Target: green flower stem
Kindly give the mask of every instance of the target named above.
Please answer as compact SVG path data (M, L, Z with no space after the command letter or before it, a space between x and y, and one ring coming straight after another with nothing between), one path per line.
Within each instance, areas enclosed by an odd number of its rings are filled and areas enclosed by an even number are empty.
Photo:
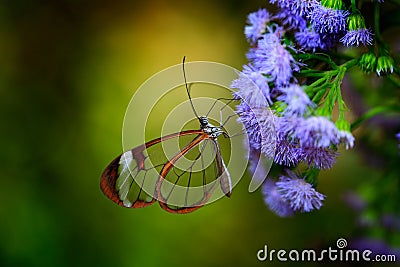
M389 106L385 105L387 106L378 106L373 108L369 110L358 118L358 119L351 124L351 131L355 130L358 127L365 121L379 114L388 113L399 113L400 110L398 106Z
M347 61L351 60L355 58L354 56L342 53L342 52L340 53L336 51L330 51L330 54L333 58L338 59L343 61Z
M315 103L319 103L322 98L325 95L326 91L326 87L323 91L322 89L320 90L315 94L311 100Z
M316 70L305 70L301 72L301 76L311 77L315 77L319 78L311 84L306 87L305 91L310 98L313 102L319 104L322 99L325 99L324 103L319 110L318 114L325 116L331 116L334 105L338 102L339 108L339 119L344 119L344 113L347 108L342 98L341 93L341 89L340 87L345 74L349 68L350 68L358 64L358 59L352 59L339 66L335 69L330 71L320 72ZM331 88L326 95L326 93L329 87Z
M326 95L324 103L320 110L319 114L323 116L331 116L335 104L339 99L340 89L340 85L344 76L345 71L345 67L339 71L339 72L334 79L331 84L331 88L329 90L327 95Z
M316 168L309 168L311 169L307 169L305 173L304 172L306 182L310 183L314 187L316 187L318 183L318 177L320 170Z
M357 5L356 4L356 0L351 0L351 7L352 13L358 12Z
M349 69L356 65L357 65L359 59L353 59L351 60L350 60L340 66L340 68L344 68Z
M326 76L326 72L323 72L315 70L302 70L295 76L306 77L324 77Z
M332 69L337 69L338 67L334 61L329 57L331 56L321 53L310 54L306 53L308 54L298 54L295 56L299 59L303 59L305 61L309 60L314 59L326 62Z
M339 114L338 119L344 119L344 113L347 108L343 99L342 98L340 85L342 81L347 70L347 69L348 68L344 67L337 77L340 80L338 84L337 93L337 101L339 108Z
M374 33L377 41L382 43L383 41L383 40L380 33L380 3L376 2L374 4Z
M350 60L339 66L336 66L335 69L328 71L322 71L310 69L306 70L303 70L298 73L297 76L308 77L321 77L321 79L325 79L329 77L330 78L338 74L341 70L341 69L346 68L348 69L356 65L357 65L359 59L354 59L354 58Z
M320 91L321 88L325 88L328 83L328 82L330 79L329 77L329 80L326 76L323 78L319 79L306 87L305 91L307 94L311 94L317 92L315 91Z

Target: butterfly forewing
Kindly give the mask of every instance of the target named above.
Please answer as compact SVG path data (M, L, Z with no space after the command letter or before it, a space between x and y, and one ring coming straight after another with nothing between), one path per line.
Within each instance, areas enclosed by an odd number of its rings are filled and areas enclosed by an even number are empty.
M212 193L219 184L225 195L229 196L231 191L231 184L229 174L222 159L217 141L213 139L201 130L192 130L178 133L159 138L125 152L114 160L104 171L101 180L101 189L109 199L122 206L135 208L148 206L158 199L162 208L170 212L179 213L187 213L199 208L208 202ZM186 144L183 148L181 144Z
M188 135L195 136L203 132L195 130L191 130L165 136L160 138L155 139L125 152L112 161L103 172L100 185L103 192L109 199L121 206L134 208L147 206L151 204L155 201L154 196L155 187L157 182L159 173L166 161L162 148L157 148L162 142L166 142L179 136L184 136ZM155 153L153 161L150 159L148 151L151 149L151 153ZM154 146L157 149L152 149Z
M122 206L127 207L144 207L152 204L155 200L152 194L148 194L146 191L142 190L142 186L146 180L149 184L149 180L154 176L155 170L152 168L146 168L145 163L147 158L145 155L145 146L142 145L131 150L125 152L114 160L104 171L101 180L101 188L105 195L113 201ZM155 179L153 177L154 183L155 183Z
M142 146L137 148L126 152L121 155L119 170L119 176L116 182L115 188L120 200L122 201L125 207L133 207L146 206L154 202L153 195L147 192L154 192L154 187L158 171L155 167L147 168L149 165L147 162L149 158ZM149 190L148 185L153 185L153 191ZM142 189L146 188L146 190Z

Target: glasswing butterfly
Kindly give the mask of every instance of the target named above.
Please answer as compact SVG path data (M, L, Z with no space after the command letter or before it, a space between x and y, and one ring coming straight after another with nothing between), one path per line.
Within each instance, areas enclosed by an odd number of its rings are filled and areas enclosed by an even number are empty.
M101 176L100 187L105 196L120 206L131 208L139 208L149 206L157 200L163 209L172 213L188 213L196 210L208 203L214 191L219 188L225 196L230 197L232 190L232 180L222 156L217 137L222 136L229 137L222 127L224 123L217 127L211 124L207 116L198 116L191 99L190 91L187 83L185 71L185 56L182 65L186 91L194 114L198 119L200 126L198 130L187 130L167 135L147 142L123 153L117 157L106 167ZM184 138L188 139L185 144L172 155L166 156L163 151L163 147L167 144ZM237 99L224 99L232 102Z

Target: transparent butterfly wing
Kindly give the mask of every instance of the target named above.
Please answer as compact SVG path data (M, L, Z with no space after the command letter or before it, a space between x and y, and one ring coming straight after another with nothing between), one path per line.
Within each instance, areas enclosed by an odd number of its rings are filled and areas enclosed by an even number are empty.
M225 195L230 196L232 188L229 174L222 159L217 141L206 136L208 135L199 135L181 151L173 157L160 173L157 191L158 199L161 207L169 212L180 213L185 213L193 211L203 206L209 202L211 197L218 187Z
M199 130L192 130L178 133L159 138L125 152L112 161L104 171L101 180L101 188L104 194L114 202L121 206L133 208L145 207L152 204L158 199L162 208L170 212L179 213L185 213L195 210L207 203L219 180L221 190L229 197L231 191L230 178L220 153L217 141L209 138L207 134ZM179 141L185 145L179 149ZM174 148L175 154L170 153ZM164 192L170 192L167 196Z

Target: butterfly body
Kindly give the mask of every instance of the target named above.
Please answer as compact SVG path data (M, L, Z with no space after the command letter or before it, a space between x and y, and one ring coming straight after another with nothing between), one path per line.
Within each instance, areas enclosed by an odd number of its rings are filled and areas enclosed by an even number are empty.
M203 116L199 117L200 124L200 128L203 132L209 136L209 138L215 139L220 136L220 135L225 133L222 129L221 127L210 124L207 117L206 116Z

